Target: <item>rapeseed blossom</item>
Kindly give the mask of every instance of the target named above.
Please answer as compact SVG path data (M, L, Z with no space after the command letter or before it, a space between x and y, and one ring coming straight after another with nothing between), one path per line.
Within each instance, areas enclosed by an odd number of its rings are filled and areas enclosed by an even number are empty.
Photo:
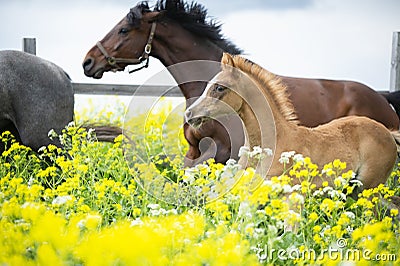
M398 264L400 246L398 208L388 208L391 197L400 195L394 176L400 175L396 169L387 184L363 191L355 199L349 196L360 185L352 171L346 171L346 163L336 160L320 168L312 163L311 159L293 151L281 154L282 175L266 179L258 175L254 168L241 169L237 162L231 160L224 165L211 160L192 168L182 169L186 145L171 144L167 138L183 138L180 127L175 124L181 117L172 118L167 115L170 110L168 106L148 116L140 116L132 121L130 141L121 135L112 143L98 143L95 134L71 124L61 132L51 132L51 137L61 139L62 148L51 145L43 147L38 154L17 143L8 132L1 134L1 140L7 148L0 158L0 263L7 265L67 264L104 265L124 264L129 265L295 265L340 265L344 263L381 263ZM351 259L320 255L325 250L337 248L340 243L343 253L359 251L369 255ZM243 147L241 154L258 159L271 155L269 150L256 148L252 151ZM313 182L313 178L323 178L322 187L317 187ZM391 260L381 261L373 260L378 254ZM109 121L116 115L106 112L104 120Z

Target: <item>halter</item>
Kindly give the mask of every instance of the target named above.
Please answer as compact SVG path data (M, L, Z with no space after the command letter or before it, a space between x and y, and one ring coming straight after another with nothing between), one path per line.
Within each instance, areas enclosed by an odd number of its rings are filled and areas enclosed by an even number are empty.
M129 65L134 64L132 65L142 64L145 60L145 63L141 66L135 69L129 71L129 73L132 73L148 67L149 63L149 55L151 51L152 47L152 42L154 37L156 26L156 22L153 22L146 46L144 48L142 55L138 58L131 59L127 58L119 58L111 57L103 46L100 41L96 44L99 49L106 59L109 65L115 69L122 68L117 65L120 63L128 64Z

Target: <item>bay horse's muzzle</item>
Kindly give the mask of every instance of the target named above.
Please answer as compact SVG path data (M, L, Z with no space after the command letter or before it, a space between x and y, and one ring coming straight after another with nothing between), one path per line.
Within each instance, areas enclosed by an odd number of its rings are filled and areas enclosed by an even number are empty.
M94 61L95 62L93 58L92 57L88 57L83 63L82 66L84 70L84 72L86 76L90 76L90 74L89 74L94 65Z
M185 122L189 124L191 126L195 128L199 128L204 122L210 119L207 114L208 113L198 115L193 112L190 107L185 111Z

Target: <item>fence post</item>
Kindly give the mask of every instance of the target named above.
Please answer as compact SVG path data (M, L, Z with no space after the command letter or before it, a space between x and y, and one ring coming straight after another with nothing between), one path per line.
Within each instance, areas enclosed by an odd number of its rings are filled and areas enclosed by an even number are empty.
M390 90L391 92L396 91L400 91L400 32L393 32L392 47L391 67L390 78Z
M31 54L36 55L36 39L34 38L23 38L23 51Z

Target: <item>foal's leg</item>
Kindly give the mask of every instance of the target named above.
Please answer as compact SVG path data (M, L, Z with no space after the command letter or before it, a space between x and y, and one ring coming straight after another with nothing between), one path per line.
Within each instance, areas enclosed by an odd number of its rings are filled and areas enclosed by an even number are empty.
M370 156L369 159L365 160L359 169L357 175L357 179L361 181L364 186L362 189L367 189L376 187L380 184L385 183L387 179L390 175L392 171L395 164L396 158L397 157L394 153L390 152L385 152L387 153L382 153L379 159L375 156Z

